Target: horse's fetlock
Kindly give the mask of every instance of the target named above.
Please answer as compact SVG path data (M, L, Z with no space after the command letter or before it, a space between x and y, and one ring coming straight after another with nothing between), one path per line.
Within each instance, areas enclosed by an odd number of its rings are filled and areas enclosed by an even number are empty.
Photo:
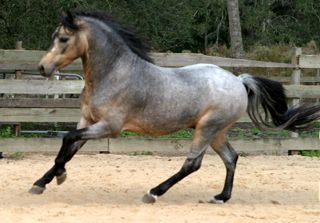
M231 194L226 194L223 193L219 194L213 197L215 201L222 201L223 203L227 201L231 198Z
M201 165L201 163L196 162L192 165L191 170L192 168L192 172L194 172L200 169Z
M66 172L66 169L64 168L57 168L55 174L55 176L60 176Z

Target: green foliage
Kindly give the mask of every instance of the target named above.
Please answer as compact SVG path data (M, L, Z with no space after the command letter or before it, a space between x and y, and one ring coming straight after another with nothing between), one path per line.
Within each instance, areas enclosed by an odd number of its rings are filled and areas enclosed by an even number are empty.
M292 53L292 47L286 44L274 44L276 45L266 46L256 46L245 55L249 59L264 61L282 62L285 63L291 63Z
M153 152L149 151L136 151L131 153L128 155L135 156L144 156L153 155Z
M186 130L181 130L174 133L160 136L156 137L145 136L145 135L129 132L125 131L120 134L121 137L137 137L150 138L154 138L171 139L179 139L192 138L193 132L193 130L189 129L184 129Z
M320 150L302 150L301 153L302 156L315 157L320 157Z
M320 123L318 122L314 124L313 124L312 128L304 131L302 131L299 133L299 137L304 138L312 137L315 138L320 137Z
M7 138L14 137L14 131L12 127L10 126L2 126L0 129L0 138Z
M229 130L227 134L229 139L248 139L275 138L280 138L278 139L290 138L290 132L285 130L270 130L264 131L252 126L251 124L247 124L243 125L240 123L235 126ZM194 131L191 129L186 129L170 134L156 137L152 137L125 131L121 133L121 137L133 137L152 138L175 139L191 139ZM299 135L302 138L318 138L320 129L320 123L316 123L311 129L304 131L300 132Z
M231 139L250 139L271 138L280 138L278 139L290 138L290 132L286 130L269 130L263 131L258 129L258 128L247 126L243 126L240 124L236 124L236 126L230 129L227 134L230 140ZM304 138L319 138L320 123L316 123L311 129L304 131L299 132L299 137Z
M216 32L219 23L225 24L226 14L225 1L223 0L212 1L204 0L193 1L185 0L165 0L133 1L135 0L125 1L121 0L110 4L109 10L114 14L126 21L131 25L135 27L152 41L152 44L157 51L167 51L180 52L185 49L190 50L194 52L203 51L205 43L204 42L206 37L210 43L216 42L216 37L221 33L226 34L226 26L223 26L224 32Z
M143 136L141 135L136 133L125 131L124 131L120 133L120 136L123 137L132 137Z
M16 160L20 160L24 158L25 157L25 153L23 152L16 152L12 153L6 154L6 159Z
M15 42L22 39L24 47L28 49L47 49L51 40L50 36L66 10L75 9L95 9L110 12L122 21L134 27L141 33L150 40L155 50L164 51L180 52L185 49L194 52L207 52L212 55L223 54L228 56L229 52L226 50L229 45L228 18L225 0L105 0L56 0L52 1L42 0L0 0L0 48L14 48ZM247 50L256 46L269 46L277 44L280 48L284 44L301 46L313 40L319 45L320 39L318 24L320 20L319 14L320 10L320 1L312 0L308 1L298 0L270 0L264 1L240 0L240 14L244 43ZM267 51L267 55L262 54L261 57L274 61L278 56L271 56ZM286 55L280 55L280 59L287 61Z
M277 43L285 43L290 44L301 45L314 39L318 44L320 39L318 26L319 22L319 16L320 2L315 0L306 1L302 0L274 0L262 1L240 0L241 15L242 23L242 30L245 37L245 45L269 45Z

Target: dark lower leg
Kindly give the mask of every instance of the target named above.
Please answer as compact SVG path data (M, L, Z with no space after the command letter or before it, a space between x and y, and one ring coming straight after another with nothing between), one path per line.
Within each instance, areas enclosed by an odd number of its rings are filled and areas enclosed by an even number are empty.
M85 143L87 141L80 141L73 143L70 146L66 140L64 140L61 148L56 159L55 158L55 163L53 167L48 171L45 173L43 177L42 177L33 184L37 186L45 189L45 185L49 183L53 180L54 177L56 177L60 176L65 173L65 165L74 155Z
M210 124L209 126L203 123L212 123L211 116L206 115L201 122L199 120L199 126L197 126L194 135L194 137L189 154L181 169L174 175L156 187L152 188L143 198L143 201L147 203L151 203L155 202L155 198L162 195L170 189L174 185L181 180L190 174L196 171L201 167L201 163L204 155L211 139L219 132L220 128L218 127L214 127Z
M50 170L45 173L45 175L34 183L34 187L31 188L30 192L32 193L39 194L43 192L46 184L50 183L55 176L57 177L57 182L58 184L63 182L65 178L65 165L88 139L96 139L106 137L112 133L108 125L105 121L103 121L94 124L88 127L69 132L63 139L63 143L61 148L56 159L54 166ZM84 122L81 126L88 124Z
M45 188L45 185L51 182L54 177L55 177L57 172L56 165L54 165L51 169L44 174L44 176L37 180L34 184L36 186L43 188Z
M232 189L233 187L234 175L236 167L238 156L237 154L229 143L228 142L224 144L218 149L215 149L223 161L225 165L226 169L226 176L224 186L222 192L214 197L216 201L221 201L225 202L231 198Z
M167 191L175 184L190 174L196 171L200 168L202 159L204 155L204 153L202 153L196 158L187 158L181 169L179 170L180 171L156 187L151 189L150 192L152 195L159 196L163 195L166 191Z

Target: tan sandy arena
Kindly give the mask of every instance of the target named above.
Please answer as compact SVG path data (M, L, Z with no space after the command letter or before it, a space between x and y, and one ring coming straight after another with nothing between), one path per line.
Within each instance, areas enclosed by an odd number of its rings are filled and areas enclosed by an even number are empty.
M27 192L33 182L41 176L53 163L54 156L36 155L29 155L20 160L0 159L0 223L31 223L35 222L52 223L80 223L135 222L188 222L196 223L200 222L231 223L288 223L292 222L303 223L320 223L320 203L319 199L320 175L320 159L297 156L258 156L240 157L238 164L235 181L233 197L228 203L222 205L202 203L198 200L206 200L211 196L221 191L224 180L225 170L221 160L218 156L209 155L205 156L202 168L179 183L170 190L153 205L141 203L141 198L147 190L161 182L176 172L181 166L185 158L179 157L139 156L119 155L76 155L67 167L68 179L63 185L59 186L52 182L43 195L32 195Z

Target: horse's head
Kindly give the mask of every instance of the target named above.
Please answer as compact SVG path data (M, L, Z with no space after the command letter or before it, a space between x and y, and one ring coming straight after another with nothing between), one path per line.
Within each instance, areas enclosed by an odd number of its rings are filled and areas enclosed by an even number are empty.
M49 77L57 70L69 64L76 59L83 56L86 52L88 47L86 26L84 22L79 19L75 18L69 11L60 25L56 29L52 36L52 45L46 54L42 58L39 64L39 69L40 73L44 76Z

